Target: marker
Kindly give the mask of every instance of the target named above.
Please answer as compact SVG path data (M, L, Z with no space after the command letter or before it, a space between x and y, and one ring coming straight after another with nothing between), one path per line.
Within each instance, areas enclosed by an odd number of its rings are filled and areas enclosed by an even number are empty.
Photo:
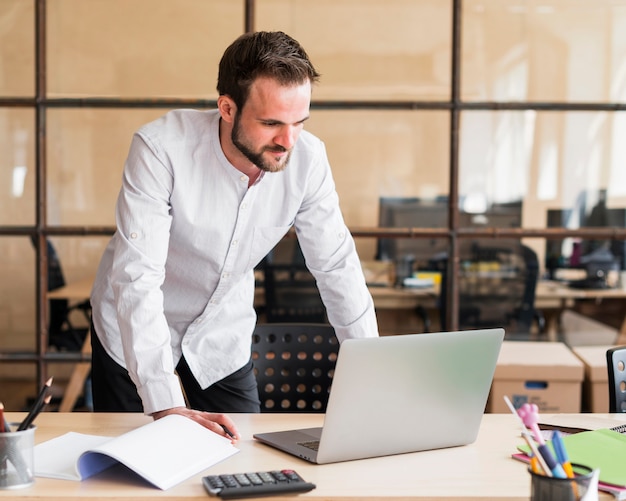
M554 477L563 479L568 478L566 473L563 468L561 464L556 461L549 448L546 444L539 444L537 447L538 451L545 461L549 469Z
M558 430L554 430L552 437L552 443L556 456L557 461L560 463L568 478L574 478L574 474L572 466L570 461L561 435Z

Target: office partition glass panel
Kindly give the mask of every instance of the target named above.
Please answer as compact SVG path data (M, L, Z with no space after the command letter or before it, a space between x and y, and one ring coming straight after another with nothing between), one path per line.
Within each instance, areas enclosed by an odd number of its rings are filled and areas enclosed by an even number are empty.
M463 2L461 83L463 100L478 101L623 102L626 95L626 82L624 75L626 52L626 33L623 29L626 18L626 2L610 0L583 1L579 0L549 0L520 2L516 0L468 0Z
M517 239L473 239L462 239L459 268L455 281L458 285L459 299L458 324L460 329L471 329L497 327L503 327L509 339L528 339L531 331L537 328L534 306L537 287L541 274L539 256L532 246Z
M167 0L58 0L47 3L48 54L48 96L77 97L91 96L133 98L166 97L215 98L217 94L215 89L218 63L223 51L231 41L243 32L243 14L244 2L227 0L179 0L175 1Z
M349 226L374 227L379 225L379 204L381 197L419 198L425 203L434 203L447 196L449 184L449 114L444 111L347 110L335 111L313 109L305 128L315 134L325 142L346 222Z
M35 92L35 42L34 29L35 25L34 8L35 1L11 0L3 0L0 5L0 96L15 97L33 97Z
M68 284L94 279L96 274L98 264L106 246L110 240L110 236L92 236L84 237L76 236L72 237L60 236L52 236L48 239L54 247L63 271L64 281Z
M27 108L0 108L0 173L0 225L31 225L35 223L35 153L34 110Z
M314 91L314 99L335 100L441 100L450 98L451 66L451 3L434 0L415 2L403 0L389 0L385 1L365 0L356 3L350 0L319 0L312 2L297 0L257 0L255 10L255 28L261 30L282 30L296 38L305 48L322 77L321 83Z
M49 141L48 156L48 225L115 225L114 209L121 182L121 176L133 133L142 125L166 113L165 109L58 109L48 110L48 137Z
M0 365L0 388L2 388L3 398L3 403L6 411L13 412L22 412L28 409L28 404L30 403L27 399L30 397L34 399L40 391L36 381L36 371L35 364L15 363L4 361Z
M622 224L600 224L589 217L593 207L602 198L608 208L620 209L626 206L626 147L621 139L626 131L626 112L557 112L528 110L524 111L463 111L461 119L459 181L460 209L476 215L472 220L461 220L462 225L469 226L481 222L486 226L519 226L519 220L524 228L541 228L558 225L554 219L549 219L549 210L573 210L574 214L563 221L562 225L571 228ZM505 207L520 209L522 214L512 215L510 220L489 219L489 209Z
M0 277L3 277L0 281L0 351L14 351L35 350L35 342L36 323L35 314L35 251L30 237L1 236L0 241Z

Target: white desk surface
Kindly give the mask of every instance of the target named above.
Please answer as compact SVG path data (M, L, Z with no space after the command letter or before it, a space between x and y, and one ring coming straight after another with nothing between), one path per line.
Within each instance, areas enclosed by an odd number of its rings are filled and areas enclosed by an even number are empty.
M117 500L158 499L178 500L209 499L201 484L201 477L208 474L231 473L290 468L299 472L305 480L315 483L318 488L306 494L261 499L289 500L296 499L339 500L343 501L400 499L405 500L526 500L530 498L530 479L525 465L509 457L520 442L518 425L511 414L485 414L478 438L474 444L461 447L325 465L313 465L256 442L251 433L321 425L324 416L309 414L233 414L243 438L238 444L239 453L219 464L166 491L161 491L147 485L131 474L114 468L82 482L37 478L34 486L25 489L0 491L0 498L39 500L43 499L64 500L78 499ZM61 413L45 412L37 418L36 443L41 442L69 431L115 436L148 422L151 418L138 414ZM7 420L19 421L24 414L7 413ZM372 426L387 426L393 434L393 417L388 423L372 423ZM612 499L609 495L600 492L600 500Z

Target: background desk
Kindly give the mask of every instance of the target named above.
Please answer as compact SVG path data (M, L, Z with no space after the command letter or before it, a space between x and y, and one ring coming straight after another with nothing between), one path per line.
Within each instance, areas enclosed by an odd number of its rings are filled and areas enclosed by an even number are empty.
M623 301L624 305L623 309L624 315L619 328L619 336L617 344L626 344L626 289L579 289L571 288L559 282L539 280L535 296L535 307L543 311L546 318L546 329L549 340L557 341L559 318L563 310L573 307L575 301L593 300L599 303L607 299ZM383 325L389 324L388 330L395 329L394 333L401 333L403 327L409 331L422 332L416 329L423 327L416 322L415 310L420 306L431 311L436 309L438 290L434 288L417 289L373 286L368 289L372 295L377 312ZM76 301L83 301L88 298L94 280L90 278L72 283L48 293L48 298L58 298ZM258 286L255 291L255 305L262 305L264 301L263 288ZM399 317L392 321L392 316Z
M576 289L559 282L542 280L538 282L535 300L535 307L543 312L546 319L546 329L549 339L553 341L557 341L559 318L561 313L564 309L573 308L576 301L594 301L599 304L605 300L617 300L623 303L621 323L618 327L619 334L616 344L626 344L626 289L621 288L607 289Z
M290 468L295 469L307 480L316 484L317 488L306 495L269 498L277 501L314 499L347 501L400 499L405 500L507 500L528 501L530 494L530 479L524 464L513 460L510 456L520 442L518 424L511 414L485 414L477 442L468 446L317 466L253 441L252 433L322 425L323 415L299 414L232 414L243 437L237 446L241 452L165 492L151 487L131 474L117 467L82 482L37 478L34 487L12 491L0 491L0 498L33 500L50 499L58 500L79 499L117 500L158 499L176 500L209 499L201 484L202 475ZM148 422L150 418L138 414L44 413L37 419L36 442L38 443L70 431L92 434L116 436ZM8 420L20 420L23 414L8 413ZM609 495L599 494L602 500L612 499ZM372 423L372 426L384 426L386 423Z

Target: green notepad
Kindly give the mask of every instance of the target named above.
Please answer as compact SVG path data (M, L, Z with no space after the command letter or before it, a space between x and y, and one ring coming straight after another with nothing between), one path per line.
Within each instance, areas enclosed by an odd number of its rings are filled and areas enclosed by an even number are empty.
M600 468L599 481L621 486L626 486L626 436L610 429L599 429L592 431L588 431L565 436L563 440L572 463L582 464L594 468Z
M571 463L584 465L594 469L600 469L599 478L600 482L626 487L626 435L609 429L599 429L591 431L587 431L564 436L563 440ZM527 454L530 452L528 446L522 446L518 448Z

